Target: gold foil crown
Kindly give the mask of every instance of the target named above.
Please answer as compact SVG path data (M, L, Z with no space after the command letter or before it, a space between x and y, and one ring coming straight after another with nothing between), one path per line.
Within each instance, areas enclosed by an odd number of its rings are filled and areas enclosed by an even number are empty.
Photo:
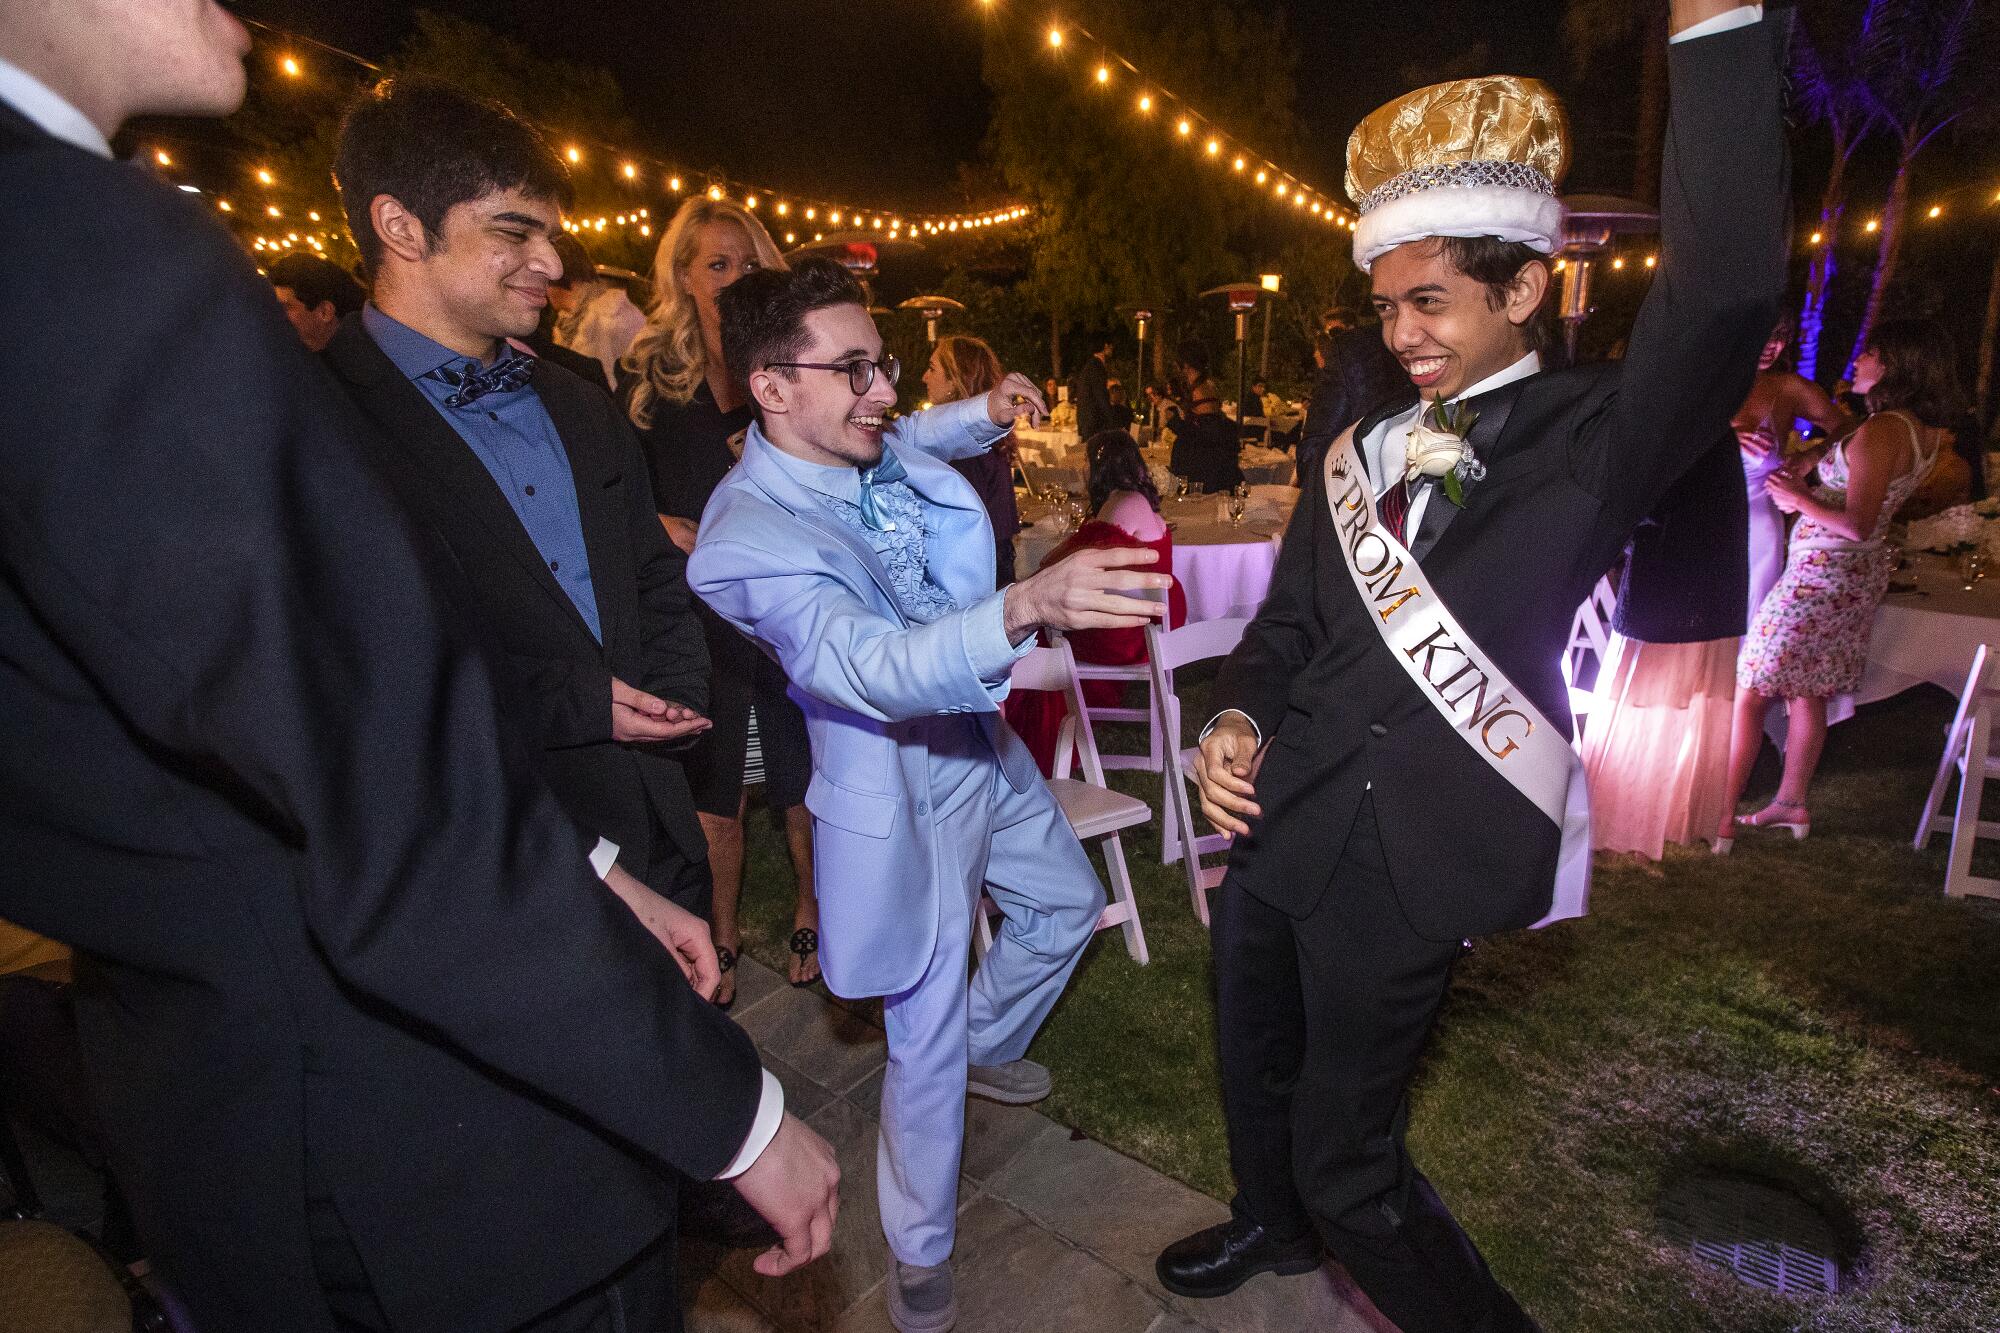
M1346 190L1362 213L1398 198L1399 181L1409 186L1400 193L1455 184L1504 184L1539 190L1553 196L1568 171L1571 137L1566 113L1555 93L1539 80L1499 75L1436 84L1407 94L1372 112L1351 134L1347 150Z

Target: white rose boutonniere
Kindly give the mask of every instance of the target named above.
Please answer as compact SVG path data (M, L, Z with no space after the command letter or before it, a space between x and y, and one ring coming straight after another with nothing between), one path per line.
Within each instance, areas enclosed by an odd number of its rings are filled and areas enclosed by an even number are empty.
M1443 490L1454 506L1465 507L1465 485L1484 479L1486 468L1473 452L1468 436L1479 415L1460 405L1435 401L1421 415L1410 431L1406 448L1406 482L1425 476L1439 479Z

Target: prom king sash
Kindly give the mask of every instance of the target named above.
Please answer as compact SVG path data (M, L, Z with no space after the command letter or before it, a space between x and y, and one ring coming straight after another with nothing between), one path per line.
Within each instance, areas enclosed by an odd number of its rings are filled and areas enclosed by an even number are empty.
M1587 785L1579 757L1560 731L1511 683L1455 619L1406 547L1379 523L1372 487L1351 428L1329 449L1325 463L1326 493L1343 561L1374 624L1395 659L1457 736L1562 831L1551 912L1537 925L1584 914L1587 901L1591 847ZM1443 496L1432 496L1431 503L1450 502Z

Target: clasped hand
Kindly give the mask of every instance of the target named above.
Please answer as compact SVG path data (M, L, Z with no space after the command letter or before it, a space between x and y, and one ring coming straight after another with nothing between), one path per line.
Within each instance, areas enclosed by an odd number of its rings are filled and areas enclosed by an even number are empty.
M678 740L710 729L712 722L691 708L662 699L637 689L614 677L612 681L612 739L622 742L656 742Z
M1229 837L1250 832L1246 819L1261 817L1261 808L1254 800L1254 783L1264 759L1253 728L1240 714L1226 714L1215 723L1197 749L1196 776L1203 814L1218 831Z

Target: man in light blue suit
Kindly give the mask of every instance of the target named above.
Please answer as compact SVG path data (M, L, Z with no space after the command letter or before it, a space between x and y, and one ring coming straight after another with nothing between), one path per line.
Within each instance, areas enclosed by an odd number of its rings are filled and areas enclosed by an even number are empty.
M950 1266L966 1092L1022 1104L1048 1095L1048 1072L1023 1056L1089 940L1106 898L1027 748L997 716L1013 662L1032 647L1037 628L1135 627L1158 615L1159 603L1130 599L1170 580L1123 567L1152 559L1145 551L1089 551L996 592L992 530L979 497L947 462L990 448L1018 418L1047 410L1038 390L1014 374L988 395L890 421L896 374L854 278L825 260L747 275L720 294L724 359L757 405L740 464L717 489L703 515L688 577L697 594L776 657L808 721L814 770L805 801L815 820L815 861L822 906L821 959L828 986L845 997L882 996L890 1051L882 1095L877 1187L890 1251L890 1319L902 1333L942 1333L955 1319ZM965 976L973 919L982 889L1000 906L1005 924L968 990Z

